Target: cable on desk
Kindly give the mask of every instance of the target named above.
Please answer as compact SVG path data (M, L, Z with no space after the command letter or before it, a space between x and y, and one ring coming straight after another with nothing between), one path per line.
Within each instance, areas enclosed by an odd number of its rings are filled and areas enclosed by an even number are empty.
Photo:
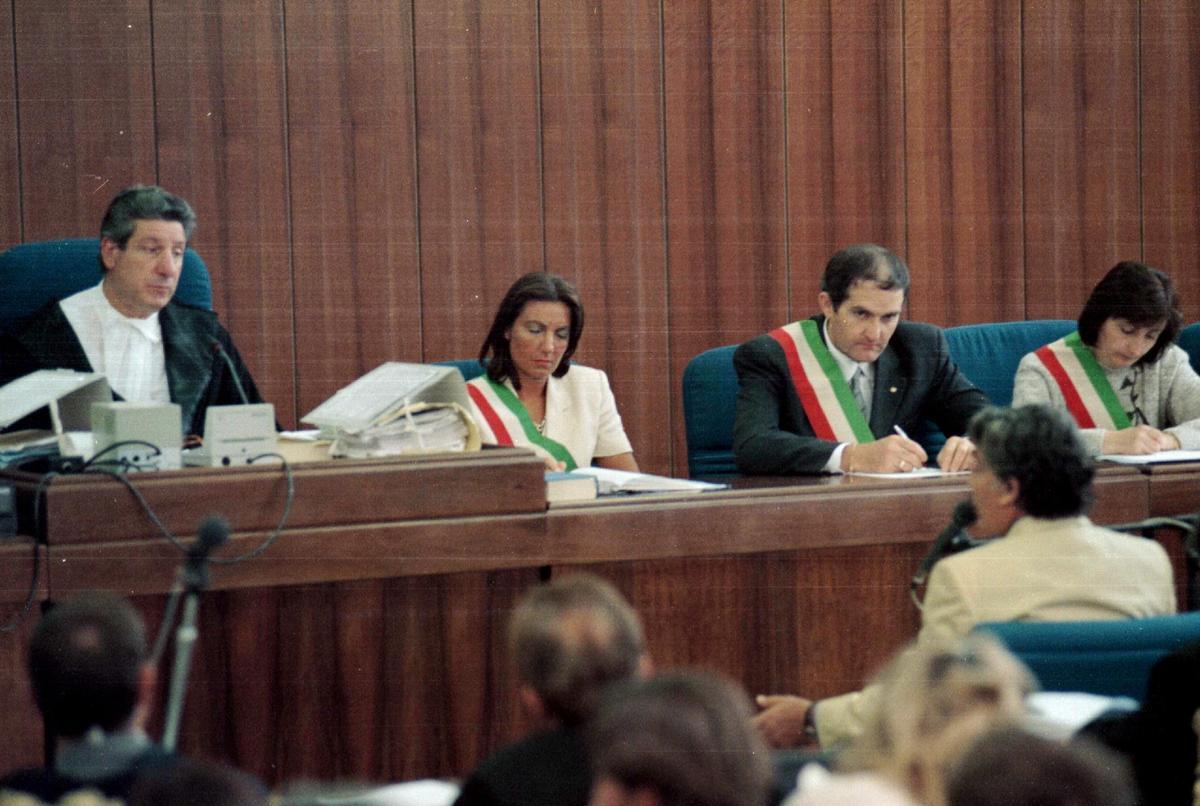
M19 612L7 623L0 626L0 634L14 631L24 620L32 609L36 597L38 586L40 559L40 543L35 536L31 541L32 545L32 569L30 585L26 598Z
M255 548L243 555L231 558L217 557L210 557L209 562L218 565L232 565L255 558L267 550L275 541L285 526L289 517L294 498L294 478L293 473L285 457L278 453L273 452L257 455L247 460L250 465L263 458L277 458L281 461L284 471L287 484L287 490L283 510L280 518L272 532Z
M35 491L33 519L34 526L32 538L31 575L29 588L24 602L19 612L7 623L0 626L0 634L12 632L21 624L31 611L37 595L41 561L41 545L45 540L45 525L42 521L43 517L41 503L42 498L50 482L59 474L53 471L43 474ZM49 546L47 542L47 581L48 599L50 590Z

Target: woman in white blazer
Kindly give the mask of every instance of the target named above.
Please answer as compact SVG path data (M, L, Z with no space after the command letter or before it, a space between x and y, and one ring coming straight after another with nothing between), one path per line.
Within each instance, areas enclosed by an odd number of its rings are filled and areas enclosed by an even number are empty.
M480 362L486 362L486 373L467 384L473 411L485 443L529 447L542 456L551 471L592 465L635 472L638 468L604 371L571 363L583 329L584 312L576 290L563 278L543 272L526 273L511 286L500 305L480 352Z

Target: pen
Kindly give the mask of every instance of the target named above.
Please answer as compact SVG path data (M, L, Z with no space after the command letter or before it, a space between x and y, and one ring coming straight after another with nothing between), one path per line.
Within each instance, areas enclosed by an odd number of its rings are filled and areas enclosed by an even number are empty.
M910 438L898 424L894 425L894 429L895 433L899 435L906 440L910 440Z

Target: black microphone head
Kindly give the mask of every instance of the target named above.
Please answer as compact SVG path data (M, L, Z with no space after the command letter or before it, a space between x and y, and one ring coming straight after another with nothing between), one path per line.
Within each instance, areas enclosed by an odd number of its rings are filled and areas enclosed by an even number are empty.
M228 522L222 517L215 515L210 515L203 520L199 526L196 539L193 544L193 551L205 555L227 542L231 531Z
M968 498L958 503L955 507L952 514L952 522L960 529L972 524L978 519L978 513L972 501Z

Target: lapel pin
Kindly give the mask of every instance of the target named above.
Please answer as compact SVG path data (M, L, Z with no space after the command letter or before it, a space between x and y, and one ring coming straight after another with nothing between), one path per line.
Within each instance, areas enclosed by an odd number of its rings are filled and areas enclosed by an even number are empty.
M889 388L889 392L893 394L897 392L897 387L893 386Z

